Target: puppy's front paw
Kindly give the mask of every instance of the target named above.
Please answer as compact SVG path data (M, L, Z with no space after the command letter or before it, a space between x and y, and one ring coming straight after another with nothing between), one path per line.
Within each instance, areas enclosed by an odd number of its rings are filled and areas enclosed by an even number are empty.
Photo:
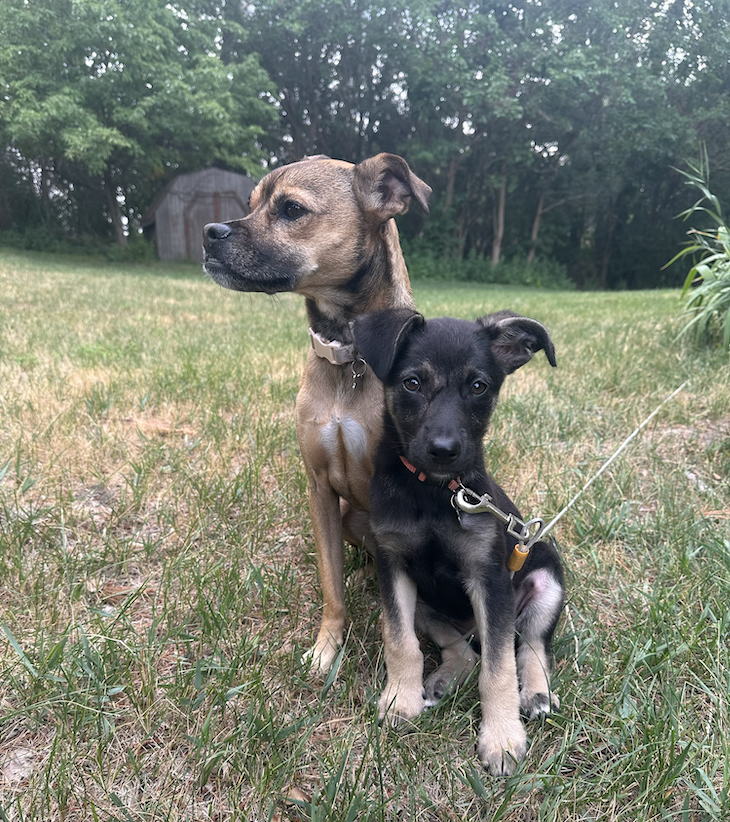
M522 721L518 720L492 727L482 723L480 730L477 750L480 761L490 774L494 776L508 776L512 774L525 754L527 746L526 733Z
M533 694L527 694L520 692L520 707L522 712L528 719L533 720L548 715L553 711L559 710L560 702L557 694L551 692L550 694L541 692Z
M422 685L410 687L400 684L396 686L387 685L380 697L378 711L379 721L395 725L405 720L412 720L425 709L426 705Z

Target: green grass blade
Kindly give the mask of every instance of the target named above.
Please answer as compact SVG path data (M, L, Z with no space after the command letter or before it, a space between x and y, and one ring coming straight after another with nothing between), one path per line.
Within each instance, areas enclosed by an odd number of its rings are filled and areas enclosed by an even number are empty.
M0 626L7 638L11 646L23 664L33 677L37 677L38 675L37 670L30 661L17 640L9 628L4 622L0 622Z

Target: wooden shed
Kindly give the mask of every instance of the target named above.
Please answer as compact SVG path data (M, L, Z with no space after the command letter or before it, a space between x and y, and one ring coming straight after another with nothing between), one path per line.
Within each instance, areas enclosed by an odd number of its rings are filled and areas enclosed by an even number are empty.
M248 176L215 168L209 168L200 171L181 175L172 180L158 195L142 219L142 225L145 235L154 239L158 256L162 260L168 261L193 260L202 262L202 229L206 223L229 221L249 214L248 200L256 183Z

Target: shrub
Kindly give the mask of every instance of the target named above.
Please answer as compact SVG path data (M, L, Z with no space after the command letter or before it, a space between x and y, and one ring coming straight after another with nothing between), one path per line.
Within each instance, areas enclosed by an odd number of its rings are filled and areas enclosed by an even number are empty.
M154 245L141 235L132 233L128 239L127 245L123 248L109 241L105 241L94 235L84 235L69 237L59 233L53 233L40 226L34 226L22 232L15 228L5 231L0 231L0 246L20 250L65 255L79 255L101 257L115 263L149 263L157 260Z
M702 196L695 204L679 215L686 220L696 216L709 217L715 224L712 228L688 230L690 239L685 247L667 265L690 255L694 262L686 278L681 296L685 301L683 312L686 322L679 336L692 333L697 340L722 341L723 348L730 348L730 231L723 217L719 200L709 189L709 165L706 150L703 149L698 166L688 163L689 171L679 171L686 179L686 184L697 188Z
M411 279L415 281L423 280L531 286L541 288L570 290L576 287L569 277L565 266L553 260L538 258L529 264L524 257L515 257L502 261L498 266L492 266L491 261L481 255L471 254L465 259L442 257L417 251L406 246L405 255Z

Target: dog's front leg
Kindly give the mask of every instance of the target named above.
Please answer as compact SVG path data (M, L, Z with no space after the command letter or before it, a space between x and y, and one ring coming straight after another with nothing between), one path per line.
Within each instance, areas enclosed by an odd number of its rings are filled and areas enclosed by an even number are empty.
M478 741L478 755L485 768L494 775L510 775L526 752L526 732L520 717L520 700L514 648L514 622L508 576L505 568L505 585L497 587L490 584L489 590L484 582L474 584L469 592L481 642L481 667L479 677L479 688L482 717Z
M343 642L346 616L344 596L344 548L339 496L331 487L324 476L309 475L309 505L323 597L323 610L322 621L314 647L308 653L314 668L323 675L329 671Z
M417 597L417 587L411 578L382 552L378 551L376 555L376 565L383 606L383 634L387 679L386 686L379 699L379 719L396 723L401 720L415 718L424 708L423 673L424 659L415 630L415 617Z

